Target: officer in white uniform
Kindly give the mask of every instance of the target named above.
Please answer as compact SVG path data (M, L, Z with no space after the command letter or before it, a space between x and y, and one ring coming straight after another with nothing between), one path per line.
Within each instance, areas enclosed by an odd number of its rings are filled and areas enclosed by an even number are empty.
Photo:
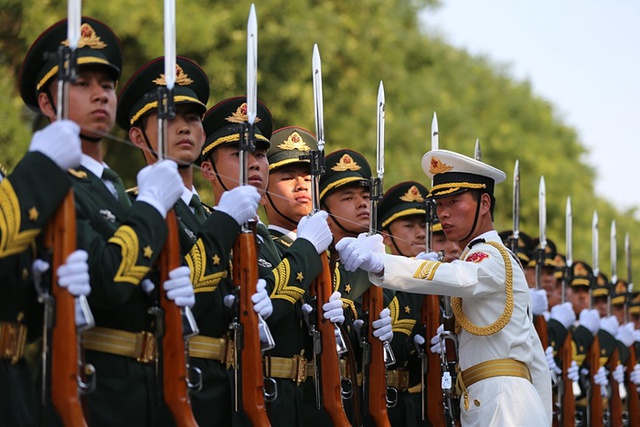
M550 379L542 346L533 326L528 286L523 272L513 255L507 251L493 226L494 184L506 180L504 172L474 159L447 150L434 150L425 154L422 161L424 171L434 182L429 196L436 199L438 216L449 240L457 241L463 251L460 259L449 263L438 262L435 253L427 261L385 254L380 235L343 239L336 247L347 270L365 269L374 284L387 288L410 292L451 296L456 320L459 326L459 366L462 372L458 377L458 390L461 395L461 422L463 426L533 426L551 425L552 404Z

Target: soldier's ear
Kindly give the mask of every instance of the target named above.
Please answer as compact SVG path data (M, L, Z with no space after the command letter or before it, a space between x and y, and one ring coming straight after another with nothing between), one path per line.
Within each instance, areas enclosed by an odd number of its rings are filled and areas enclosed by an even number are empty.
M147 149L146 145L142 131L139 127L131 127L129 130L129 137L133 144L135 145L139 148L143 150Z
M38 92L38 103L41 113L47 117L51 120L56 116L55 109L52 105L49 98L45 92Z
M216 179L216 174L215 174L211 163L209 160L205 160L200 164L202 176L209 181L215 181Z

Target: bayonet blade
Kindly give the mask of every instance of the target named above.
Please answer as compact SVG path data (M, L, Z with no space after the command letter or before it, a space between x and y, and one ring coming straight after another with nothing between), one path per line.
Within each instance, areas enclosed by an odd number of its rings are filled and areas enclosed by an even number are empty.
M599 273L599 265L598 248L599 244L598 239L598 216L597 211L594 211L592 222L592 265L594 277L598 278L597 277Z
M541 176L539 186L539 242L540 248L543 252L545 250L547 245L546 232L546 187L545 183L544 176Z
M474 156L475 160L480 161L482 161L482 157L479 139L477 138L475 142Z
M69 44L69 48L74 51L78 46L80 37L81 17L81 0L68 0L68 8L67 37Z
M625 250L626 266L627 272L628 292L631 293L633 292L632 274L631 251L630 242L630 238L629 233L626 233L625 238Z
M317 142L319 151L323 151L325 142L324 132L323 111L323 96L322 75L321 60L319 52L318 45L314 43L312 65L313 71L313 81L315 114L316 134Z
M434 112L432 120L431 129L431 150L438 150L439 148L439 142L438 123L436 113Z
M611 263L611 283L615 286L617 279L617 238L616 221L612 220L611 224L610 237L610 247L611 245L610 253L611 259L610 257Z
M168 90L172 90L174 88L176 77L176 34L175 30L176 26L175 0L165 0L164 3L164 60L164 67L166 86Z
M519 160L516 160L514 168L513 189L513 208L512 212L513 222L513 238L516 243L515 249L517 250L517 242L519 238L519 222L520 200L520 179L519 164Z
M383 82L380 81L378 92L377 105L377 170L378 178L382 179L384 175L384 154L385 132L385 96Z
M258 35L257 28L257 21L254 3L252 4L250 10L247 27L247 116L249 124L253 125L257 116L257 64L258 60L257 53L257 39Z
M573 263L572 244L572 210L571 199L568 195L566 204L565 223L566 256L566 261L567 267L571 268Z

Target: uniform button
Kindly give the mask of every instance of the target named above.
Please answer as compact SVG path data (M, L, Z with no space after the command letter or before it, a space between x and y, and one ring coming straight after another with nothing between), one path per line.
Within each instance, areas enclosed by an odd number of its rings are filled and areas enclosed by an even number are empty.
M478 399L474 399L474 404L476 407L480 407L481 404L479 400Z

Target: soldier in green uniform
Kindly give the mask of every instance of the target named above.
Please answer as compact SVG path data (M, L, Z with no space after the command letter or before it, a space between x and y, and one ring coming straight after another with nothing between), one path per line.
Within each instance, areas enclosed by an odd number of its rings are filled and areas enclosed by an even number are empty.
M27 426L36 424L37 404L28 364L25 358L25 346L40 337L42 332L42 305L37 302L36 290L33 283L32 263L37 254L38 239L60 203L71 188L71 181L67 175L66 170L79 164L81 155L79 127L71 121L62 120L47 126L34 134L27 153L9 176L0 165L0 274L3 297L0 306L0 396L0 425ZM86 251L77 250L68 257L68 266L57 270L59 284L66 287L74 294L89 294L89 281ZM40 262L38 272L42 274L49 264Z
M300 299L308 289L310 283L320 273L321 265L318 255L326 250L332 240L325 214L319 213L311 217L306 217L298 224L297 237L281 256L278 251L265 225L258 221L257 228L257 239L259 243L258 267L259 277L266 280L266 287L273 305L273 314L266 320L277 345L263 359L265 374L277 382L278 397L267 404L271 424L282 426L302 426L303 390L302 383L306 378L306 357L304 353L306 334L301 317L297 313ZM243 123L248 122L246 97L234 97L222 101L208 111L205 115L203 122L207 138L202 153L202 172L204 177L211 182L216 201L220 201L225 193L238 186L239 166L238 158L240 134ZM267 156L272 130L272 120L270 112L262 103L258 102L256 125L256 150L249 154L248 184L255 187L264 195L268 182L269 166Z
M388 408L390 423L395 426L410 425L429 425L428 419L422 420L421 367L422 359L418 357L416 345L424 345L424 326L421 321L421 312L424 296L405 292L396 292L389 306L394 335L391 343L396 359L396 364L387 370L387 385L398 391L398 402L394 407ZM414 257L426 250L426 207L425 202L428 191L422 184L414 181L407 181L396 185L386 191L378 206L378 228L381 232L385 246L393 254ZM427 393L441 393L441 390L426 390ZM455 256L455 249L447 251L448 255ZM444 235L440 226L440 234Z
M210 425L215 423L230 424L232 419L231 385L226 374L228 327L232 320L230 311L224 306L224 299L231 291L229 264L230 253L242 223L254 216L260 197L256 189L252 187L237 188L225 193L223 201L213 210L203 205L193 183L193 164L198 162L206 137L202 122L209 94L209 82L206 74L194 61L178 56L176 60L176 82L174 90L175 117L167 122L168 134L166 156L179 162L178 168L183 184L182 193L174 208L180 224L180 252L185 258L194 288L196 301L193 310L200 334L189 341L190 364L202 372L202 387L191 399L194 415L199 424ZM164 74L164 61L162 57L148 62L131 77L122 90L119 98L118 121L121 127L128 131L131 141L141 149L148 164L153 164L157 159L158 140L157 129L157 93L159 88L166 85ZM254 298L254 309L258 306L263 317L268 317L271 307L267 292L263 289Z
M139 197L132 205L117 175L104 163L101 140L114 126L116 115L116 86L122 66L120 42L108 26L91 18L83 18L77 51L79 68L77 80L69 86L69 118L79 125L83 153L79 168L69 170L74 190L76 203L78 247L88 251L92 291L89 300L97 325L83 336L83 345L86 361L94 365L98 373L96 389L88 398L88 421L92 426L109 425L157 425L161 411L156 399L156 385L152 331L155 319L148 313L152 301L140 285L161 251L166 235L165 215L180 195L181 181L175 161L164 161L152 167L146 167L138 175ZM59 45L66 42L67 21L61 21L48 29L34 42L24 61L20 76L20 94L30 108L43 114L52 122L56 120L56 79L58 62L46 53L56 52ZM177 287L169 296L193 299L193 291L188 279L172 284Z
M268 229L281 256L296 241L298 223L307 215L311 213L312 207L310 164L309 153L317 148L317 141L314 135L305 129L293 126L289 126L274 131L271 138L271 145L268 151L269 171L269 185L267 189L265 209L269 223ZM329 425L332 421L324 409L316 410L316 401L314 379L310 377L304 382L304 425ZM339 292L334 291L322 308L324 317L335 324L344 323L343 303ZM309 316L315 316L312 305L302 302L310 297L306 294L295 307L296 316L300 320L309 321ZM313 346L310 341L305 348L308 367L307 372L312 372L313 354ZM308 335L308 330L305 326L304 330Z

